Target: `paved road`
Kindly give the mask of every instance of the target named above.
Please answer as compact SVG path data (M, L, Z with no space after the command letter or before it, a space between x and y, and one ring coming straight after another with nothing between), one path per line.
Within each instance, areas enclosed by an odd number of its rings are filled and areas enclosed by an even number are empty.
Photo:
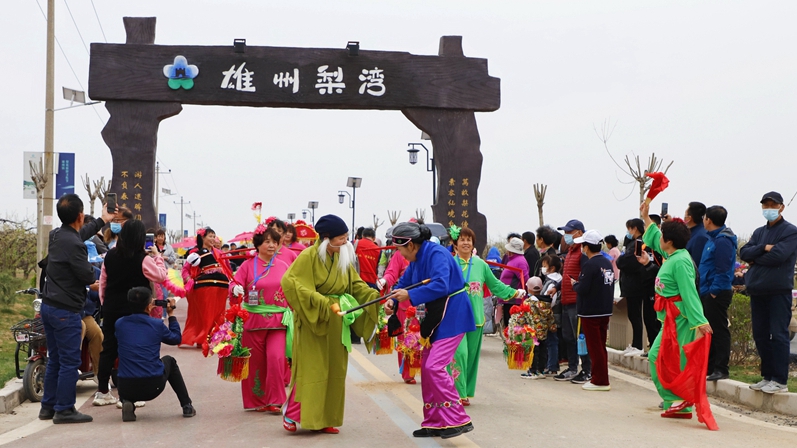
M446 441L438 439L413 439L410 435L422 419L420 385L410 386L402 383L396 369L394 356L375 356L366 354L360 345L351 354L347 386L345 422L339 435L325 435L302 431L292 435L281 428L281 417L242 411L239 384L224 382L215 376L215 359L203 359L199 350L165 347L162 353L176 356L183 372L198 415L191 419L183 419L176 398L170 390L137 412L138 422L122 423L120 411L113 407L93 407L88 400L95 385L89 381L81 384L79 403L82 411L94 415L94 423L56 426L35 419L38 408L35 404L23 404L16 415L0 417L0 443L16 447L44 447L113 445L117 447L142 446L284 447L299 443L304 446L391 447L479 446L504 448L533 446L556 447L588 446L593 447L637 446L654 447L690 446L721 446L725 447L780 446L787 440L797 440L797 429L766 423L714 406L720 432L710 432L696 421L676 421L659 418L658 399L652 383L612 370L612 392L583 392L579 386L547 379L535 381L521 380L517 371L508 371L503 360L500 342L493 338L485 338L477 396L468 409L476 429L467 435Z

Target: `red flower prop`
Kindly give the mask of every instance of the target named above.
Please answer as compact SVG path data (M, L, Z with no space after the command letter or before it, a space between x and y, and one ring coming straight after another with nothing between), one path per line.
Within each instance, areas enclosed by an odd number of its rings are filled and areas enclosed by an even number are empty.
M240 317L245 323L247 321L249 316L249 312L241 308L240 305L237 304L226 310L225 316L226 320L230 322L234 322L236 317Z
M520 312L525 313L530 313L531 311L531 309L528 303L522 303L524 304L520 305Z
M221 349L218 353L219 358L222 358L227 357L231 355L233 349L233 345L228 345Z
M410 324L409 329L412 332L419 332L420 330L420 325L416 322L415 321Z
M268 217L265 222L266 226L268 226L277 219L276 217L272 216L270 217Z
M259 210L262 208L262 202L254 202L251 208L252 211Z
M264 224L259 224L256 228L254 232L254 234L264 234L266 230L266 226L262 225Z
M652 183L650 188L647 194L647 198L650 200L654 199L657 195L667 188L669 184L669 180L664 173L660 172L655 172L651 173L646 173L646 176L652 178Z
M513 305L510 309L510 314L513 315L518 313L521 312L521 307L517 306L518 305Z
M204 237L206 233L206 229L204 228L200 228L202 229L198 229L196 233L199 236Z
M406 317L409 318L414 318L416 315L417 311L416 307L411 306L407 308L406 313Z

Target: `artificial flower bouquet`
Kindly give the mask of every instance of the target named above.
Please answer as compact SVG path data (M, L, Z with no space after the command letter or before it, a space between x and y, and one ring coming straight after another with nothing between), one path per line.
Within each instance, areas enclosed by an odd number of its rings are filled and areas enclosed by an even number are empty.
M516 370L528 370L532 363L534 351L534 346L539 344L537 339L531 309L528 303L520 305L515 305L510 308L510 317L508 326L504 330L505 341L504 354L509 369Z
M208 341L203 344L203 355L208 357L214 354L219 357L217 374L224 380L234 382L239 382L248 377L249 367L250 349L242 345L243 323L248 319L249 313L237 304L226 310L224 322L216 325L209 335Z
M402 369L410 369L409 374L413 377L420 373L421 365L421 354L422 346L420 340L420 323L417 314L417 307L409 306L406 311L406 318L404 324L404 332L402 336L397 337L396 349L403 354L403 362Z

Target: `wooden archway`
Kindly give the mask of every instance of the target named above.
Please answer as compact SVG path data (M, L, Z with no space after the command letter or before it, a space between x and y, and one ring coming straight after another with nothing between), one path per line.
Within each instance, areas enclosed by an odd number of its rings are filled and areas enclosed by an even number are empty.
M500 79L489 76L486 59L464 57L460 36L441 37L438 56L420 56L402 52L360 51L355 56L345 49L266 47L198 46L154 46L156 18L125 18L124 23L127 36L125 44L91 43L89 92L91 99L104 101L111 117L101 133L113 157L113 178L111 191L149 227L158 225L154 210L154 172L159 122L180 113L184 104L325 109L355 109L400 110L414 124L430 136L434 147L434 161L439 178L437 201L432 207L435 222L470 226L480 242L486 242L486 217L478 211L478 189L481 175L482 157L474 112L496 111L500 105Z

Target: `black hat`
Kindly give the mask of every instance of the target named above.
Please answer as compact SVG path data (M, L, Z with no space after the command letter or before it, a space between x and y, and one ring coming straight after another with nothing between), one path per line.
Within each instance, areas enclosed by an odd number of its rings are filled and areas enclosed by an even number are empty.
M349 229L345 223L340 217L333 215L325 215L318 220L314 228L321 238L334 238L348 233Z
M779 204L783 204L784 202L783 198L780 193L773 191L766 193L762 198L760 202L763 203L768 199L773 201Z
M582 222L578 220L573 219L573 220L568 221L566 225L562 227L558 227L558 230L562 230L566 232L569 232L574 230L578 230L582 232L585 232L585 228Z

